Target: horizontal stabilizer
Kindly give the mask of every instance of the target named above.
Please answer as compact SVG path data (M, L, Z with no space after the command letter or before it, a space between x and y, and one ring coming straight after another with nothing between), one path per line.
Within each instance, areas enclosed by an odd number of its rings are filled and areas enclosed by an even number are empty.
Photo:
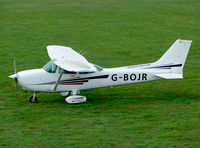
M155 74L155 76L166 79L182 79L183 77L183 75L182 74L170 73L163 73L161 74Z

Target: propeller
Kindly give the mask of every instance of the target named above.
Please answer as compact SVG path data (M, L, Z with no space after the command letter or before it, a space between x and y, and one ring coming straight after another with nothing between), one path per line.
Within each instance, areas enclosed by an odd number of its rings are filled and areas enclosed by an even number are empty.
M16 68L16 63L14 59L14 74L9 76L11 78L15 80L15 88L17 91L17 82L18 76Z

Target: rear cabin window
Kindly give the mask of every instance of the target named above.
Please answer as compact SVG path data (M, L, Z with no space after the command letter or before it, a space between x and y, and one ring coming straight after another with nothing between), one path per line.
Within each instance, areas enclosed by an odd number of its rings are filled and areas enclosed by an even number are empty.
M96 68L98 72L99 71L102 71L103 69L103 68L97 65L93 64Z

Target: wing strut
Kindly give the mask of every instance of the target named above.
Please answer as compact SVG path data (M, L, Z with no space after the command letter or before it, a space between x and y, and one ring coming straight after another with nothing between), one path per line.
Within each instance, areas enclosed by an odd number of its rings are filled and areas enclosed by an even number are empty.
M56 91L58 84L61 78L64 71L65 70L61 68L61 72L59 76L53 89L53 91Z

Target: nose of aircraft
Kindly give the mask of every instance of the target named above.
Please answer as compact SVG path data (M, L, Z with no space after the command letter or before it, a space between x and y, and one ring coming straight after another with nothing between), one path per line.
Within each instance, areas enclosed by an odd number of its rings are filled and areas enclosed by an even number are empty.
M9 76L9 77L15 80L15 87L17 91L17 86L18 74L16 73Z
M17 74L13 74L7 77L14 79L19 77L18 76Z
M29 70L21 71L20 72L13 74L7 77L14 79L15 80L15 84L17 87L17 82L19 82L19 83L22 87L23 89L28 90L32 90L34 89L32 88L37 89L36 84L40 83L40 74L44 72L44 70L42 69L33 69Z

